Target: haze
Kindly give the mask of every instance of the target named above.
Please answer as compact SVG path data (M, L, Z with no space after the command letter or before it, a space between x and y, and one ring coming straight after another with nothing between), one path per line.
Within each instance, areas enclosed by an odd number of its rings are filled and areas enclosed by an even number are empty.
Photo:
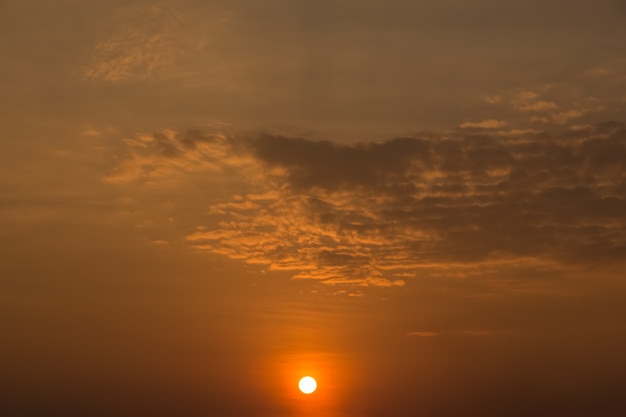
M555 0L504 2L491 0L197 1L3 0L0 4L0 119L3 130L0 163L0 413L7 416L254 416L293 417L466 416L613 417L626 415L623 391L626 384L626 113L626 7L618 0ZM318 390L308 397L298 391L298 380L307 374L317 378Z

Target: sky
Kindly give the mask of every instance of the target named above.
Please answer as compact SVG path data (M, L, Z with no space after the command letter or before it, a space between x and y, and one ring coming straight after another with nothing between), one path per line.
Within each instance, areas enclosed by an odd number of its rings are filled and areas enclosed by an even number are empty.
M171 0L0 0L0 8L0 282L0 412L10 416L361 417L527 417L615 417L626 415L626 277L626 7L623 1L367 0ZM317 379L319 389L309 396L298 392L297 381L307 374Z

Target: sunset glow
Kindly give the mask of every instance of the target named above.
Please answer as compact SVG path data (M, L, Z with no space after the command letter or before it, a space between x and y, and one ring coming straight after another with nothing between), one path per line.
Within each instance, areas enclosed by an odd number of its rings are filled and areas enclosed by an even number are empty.
M0 0L0 416L244 417L609 417L626 416L626 2L622 0L209 0Z

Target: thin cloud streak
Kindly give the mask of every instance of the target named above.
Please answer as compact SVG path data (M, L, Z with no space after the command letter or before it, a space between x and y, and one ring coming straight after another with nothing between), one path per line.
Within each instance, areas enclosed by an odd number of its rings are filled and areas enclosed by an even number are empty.
M480 122L465 122L460 125L460 128L469 128L490 129L495 129L502 128L508 124L504 121L493 119L488 119Z
M447 336L465 336L484 337L497 335L495 331L480 329L471 329L473 330L465 329L467 330L453 331L412 331L406 332L406 336L411 337L430 338L434 337Z

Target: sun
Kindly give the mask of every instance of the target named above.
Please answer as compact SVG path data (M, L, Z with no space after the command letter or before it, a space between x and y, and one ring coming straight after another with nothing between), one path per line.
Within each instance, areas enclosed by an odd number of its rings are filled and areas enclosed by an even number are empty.
M317 387L317 383L315 379L309 376L304 376L306 377L301 378L298 385L301 392L305 394L309 394L313 393L316 389Z

